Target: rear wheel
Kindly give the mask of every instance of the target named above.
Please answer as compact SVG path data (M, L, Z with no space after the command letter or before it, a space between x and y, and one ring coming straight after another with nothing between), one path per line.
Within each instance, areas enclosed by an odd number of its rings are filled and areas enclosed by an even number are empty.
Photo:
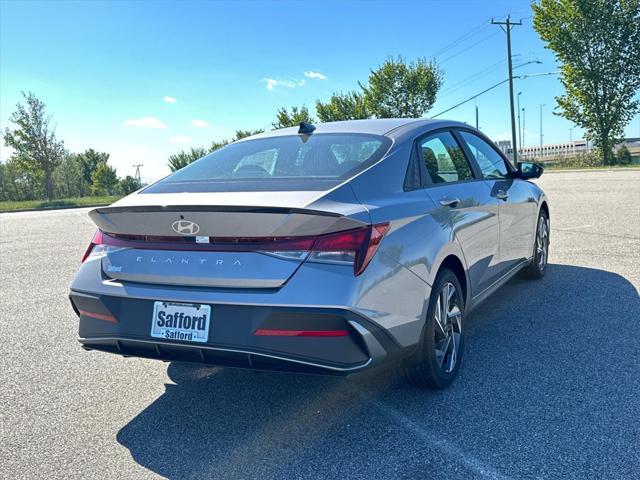
M408 382L420 387L440 389L446 388L455 378L459 369L464 347L462 326L464 310L464 300L459 281L453 272L444 268L437 276L433 288L419 350L401 369L402 375Z
M539 279L543 277L546 271L548 261L549 239L549 220L545 211L541 210L538 218L536 234L534 245L533 257L531 263L523 271L524 276L533 279Z

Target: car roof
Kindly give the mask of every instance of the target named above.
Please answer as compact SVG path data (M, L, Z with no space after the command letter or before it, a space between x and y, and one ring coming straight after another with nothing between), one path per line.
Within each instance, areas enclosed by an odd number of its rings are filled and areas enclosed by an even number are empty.
M355 133L379 135L383 135L393 138L409 133L414 130L418 130L422 131L445 127L462 126L469 126L463 123L449 120L414 118L386 118L384 119L374 119L354 120L319 123L312 124L316 127L314 134L321 133ZM247 138L248 139L274 137L274 136L297 135L299 127L296 126L269 131Z

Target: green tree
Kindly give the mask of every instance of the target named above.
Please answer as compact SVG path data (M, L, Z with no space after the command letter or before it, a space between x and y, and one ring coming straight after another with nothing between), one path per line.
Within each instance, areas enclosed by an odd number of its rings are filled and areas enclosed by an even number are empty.
M345 120L362 119L374 117L383 118L402 118L423 117L432 107L443 82L443 76L441 71L435 63L421 58L409 64L402 56L396 58L390 57L375 70L371 70L367 84L359 83L360 91L351 91L346 93L334 93L328 102L316 101L316 111L319 118L322 122Z
M102 152L98 152L93 149L89 149L84 152L79 154L71 154L76 156L82 167L83 175L86 182L90 185L92 180L91 179L92 174L99 164L107 162L110 156L108 153Z
M66 152L63 142L58 140L55 135L55 128L50 126L50 116L46 115L46 105L34 96L33 92L26 93L22 92L26 105L18 103L15 110L9 118L10 122L14 124L13 128L6 127L4 134L4 140L5 146L11 147L14 151L12 158L18 167L38 178L42 179L44 193L47 199L53 199L53 172L66 156Z
M128 195L136 191L141 188L140 182L135 178L129 175L128 175L123 178L119 180L118 187L118 192L124 195Z
M180 169L196 160L200 159L206 155L240 139L244 138L264 132L263 128L254 130L236 130L234 138L228 139L224 139L220 141L216 141L212 142L208 150L202 147L192 148L188 151L182 151L169 157L168 164L172 172Z
M278 120L272 124L275 129L298 126L302 122L314 123L314 118L310 115L306 106L299 107L293 106L290 111L286 108L279 109L276 115Z
M53 176L54 196L57 198L82 197L91 193L91 179L86 183L83 174L83 167L77 156L72 154L67 156L55 170Z
M264 132L264 129L258 129L256 130L237 130L234 137L230 139L226 139L219 141L213 141L208 152L212 152L229 144L241 139Z
M168 164L172 172L176 171L199 159L203 157L209 153L205 148L199 147L195 147L197 148L192 148L188 151L182 151L176 154L170 156L168 160Z
M434 62L421 58L408 64L402 56L396 58L390 57L376 69L371 71L368 81L368 85L360 85L364 93L366 107L370 114L379 118L415 118L424 116L432 107L443 82L443 74Z
M630 152L626 145L622 145L618 150L616 154L616 163L620 165L627 165L631 163L632 161L631 153Z
M220 141L213 141L210 146L208 151L209 153L217 150L227 145L233 141L228 139L224 139Z
M236 141L247 137L259 134L264 132L264 129L257 129L255 130L236 130L234 139L231 141Z
M541 0L532 4L534 15L534 28L560 61L561 79L567 94L556 97L560 115L568 119L586 130L589 138L593 139L602 154L605 164L613 163L612 147L639 108L640 101L632 99L640 86L640 0Z
M364 95L356 91L352 91L345 94L341 92L333 94L328 102L324 103L319 100L316 101L316 112L321 122L362 119L370 118L371 114L367 107Z
M43 198L42 184L41 179L33 175L17 165L13 158L6 162L0 162L0 201L12 201L33 200Z
M92 175L92 191L93 195L112 195L116 193L116 188L118 184L118 178L115 169L111 167L106 163L99 163Z

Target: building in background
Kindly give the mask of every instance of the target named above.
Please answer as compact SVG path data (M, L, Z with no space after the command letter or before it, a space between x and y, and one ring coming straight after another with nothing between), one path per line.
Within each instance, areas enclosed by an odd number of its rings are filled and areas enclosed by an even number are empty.
M520 156L524 158L534 158L539 159L559 157L576 155L588 152L589 148L588 142L583 139L555 144L546 144L533 146L529 146L519 149Z
M511 141L509 140L499 140L495 142L497 143L496 144L501 151L509 158L512 159L512 148Z
M633 138L627 138L620 144L615 147L618 148L623 145L627 147L634 161L633 163L637 163L640 164L640 137Z
M593 147L587 140L583 139L554 144L547 144L523 147L518 150L518 157L519 161L528 160L533 160L542 162L549 161L559 158L573 156L588 153ZM630 153L633 164L640 164L640 137L630 137L615 145L614 152L623 146L627 147ZM509 159L513 159L512 145L510 140L496 140L495 144Z

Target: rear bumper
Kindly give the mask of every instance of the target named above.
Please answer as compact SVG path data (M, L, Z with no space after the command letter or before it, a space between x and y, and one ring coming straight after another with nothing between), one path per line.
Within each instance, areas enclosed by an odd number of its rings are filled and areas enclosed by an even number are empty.
M377 324L359 313L344 308L211 304L211 323L207 343L197 343L158 339L150 336L154 300L137 298L89 294L72 290L70 296L71 302L79 318L79 340L84 349L104 351L128 356L158 359L166 361L183 361L210 365L334 375L344 375L369 368L401 356L404 350L391 335ZM346 330L348 335L336 337L287 337L254 335L257 329L328 330Z

